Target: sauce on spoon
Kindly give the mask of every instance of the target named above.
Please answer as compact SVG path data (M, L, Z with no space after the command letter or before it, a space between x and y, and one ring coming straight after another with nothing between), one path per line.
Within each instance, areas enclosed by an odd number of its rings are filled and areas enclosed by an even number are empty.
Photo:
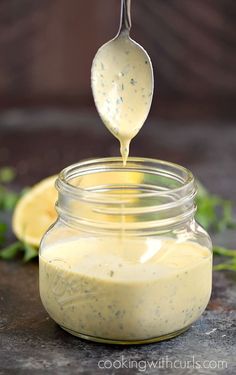
M119 33L115 38L104 45L99 49L93 61L91 75L92 90L96 106L102 120L108 129L120 142L120 149L124 165L125 165L128 157L130 141L139 131L143 125L149 113L152 101L154 84L153 79L153 71L151 61L147 53L139 44L132 40L129 36L130 23L127 25L124 20L124 11L121 16L121 24Z

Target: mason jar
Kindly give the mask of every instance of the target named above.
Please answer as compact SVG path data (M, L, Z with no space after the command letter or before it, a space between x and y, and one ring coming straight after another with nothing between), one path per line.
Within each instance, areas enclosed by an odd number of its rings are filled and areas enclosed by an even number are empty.
M159 160L130 157L125 168L120 158L107 158L83 161L66 168L60 173L56 183L58 198L56 206L59 218L42 239L39 258L40 282L40 294L42 302L50 317L64 329L74 335L90 340L118 344L147 343L171 338L186 330L198 319L205 309L210 298L212 281L212 245L208 234L194 219L196 208L194 201L196 193L196 185L192 173L179 165Z

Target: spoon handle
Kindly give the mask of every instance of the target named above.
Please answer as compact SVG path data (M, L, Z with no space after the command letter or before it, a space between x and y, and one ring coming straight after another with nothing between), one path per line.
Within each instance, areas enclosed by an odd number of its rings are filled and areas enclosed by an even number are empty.
M120 25L118 35L119 35L122 33L127 33L129 36L129 34L131 27L131 0L121 0L121 8Z

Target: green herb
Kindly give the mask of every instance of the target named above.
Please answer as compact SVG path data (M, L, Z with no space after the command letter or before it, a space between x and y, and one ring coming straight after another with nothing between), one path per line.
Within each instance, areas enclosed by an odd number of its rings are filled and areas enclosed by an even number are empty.
M4 167L0 168L0 210L5 211L9 211L13 210L20 195L16 193L7 188L6 185L7 184L13 181L16 175L15 171L13 168L9 167Z
M8 211L12 212L15 206L17 201L19 198L19 194L15 193L5 186L13 181L16 175L15 170L10 167L2 167L0 170L0 213L3 212ZM17 255L19 251L22 251L22 243L18 241L4 248L0 252L0 258L6 260L13 259ZM6 240L7 226L2 220L0 223L0 243L1 249L4 245Z
M232 229L236 228L236 223L233 217L233 204L231 201L223 199L216 195L210 194L200 182L198 182L198 192L196 201L197 205L197 213L196 217L199 222L205 229L210 230L214 233L222 232L226 229ZM215 246L214 245L213 250L214 254L220 256L229 257L229 260L225 262L217 264L212 268L216 271L225 270L229 270L236 271L236 250L230 250L223 247Z
M232 257L236 257L236 250L230 250L223 247L219 247L215 246L214 248L214 252L216 255L225 256Z
M6 260L10 260L23 253L23 262L27 262L38 256L38 252L35 248L28 244L24 243L20 241L17 241L1 250L0 253L0 258Z
M10 167L4 167L0 169L0 213L5 211L12 212L18 200L28 189L23 189L20 194L14 192L9 189L6 185L14 180L16 174L14 169ZM24 243L20 241L17 241L4 248L0 252L0 258L6 260L11 260L21 253L23 256L23 261L26 262L34 258L38 255L37 249L28 244ZM4 246L6 238L7 226L4 222L0 222L0 244L1 248Z
M15 205L18 198L18 194L15 193L10 191L6 186L6 185L14 180L16 174L14 169L10 167L4 167L0 168L0 213L6 211L12 211ZM2 220L0 222L0 247L4 246L5 242L6 239L7 227L6 223Z
M204 188L202 184L198 182L198 192L196 200L197 206L197 213L196 217L199 222L206 230L210 230L214 232L221 232L228 228L236 228L236 223L233 218L233 205L231 201L223 199L217 195L211 194Z
M232 250L221 247L216 246L214 247L213 248L214 254L217 255L221 256L228 257L228 260L222 263L220 263L214 266L213 268L215 271L226 270L236 271L236 250Z
M234 259L228 262L222 263L221 263L217 265L214 266L213 269L215 271L227 270L232 271L236 271L236 259Z
M23 260L25 262L27 262L33 259L38 256L38 252L37 249L32 246L28 244L24 243L23 250L24 251Z
M22 250L22 243L17 241L17 242L14 243L8 246L2 250L1 250L0 254L0 258L5 260L9 260L15 258L18 253Z
M20 195L16 193L11 191L5 187L4 187L0 185L0 210L5 211L12 211L14 208L20 196Z
M5 223L1 223L0 221L0 245L4 244L6 236L7 226Z
M9 183L13 181L16 175L15 170L14 168L8 167L3 167L1 168L0 169L0 183Z

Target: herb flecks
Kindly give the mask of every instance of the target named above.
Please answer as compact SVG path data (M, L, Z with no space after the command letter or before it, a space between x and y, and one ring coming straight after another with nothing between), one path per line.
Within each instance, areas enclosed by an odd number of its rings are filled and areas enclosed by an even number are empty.
M130 84L135 86L137 83L138 82L133 79L135 78L131 78L130 83Z

